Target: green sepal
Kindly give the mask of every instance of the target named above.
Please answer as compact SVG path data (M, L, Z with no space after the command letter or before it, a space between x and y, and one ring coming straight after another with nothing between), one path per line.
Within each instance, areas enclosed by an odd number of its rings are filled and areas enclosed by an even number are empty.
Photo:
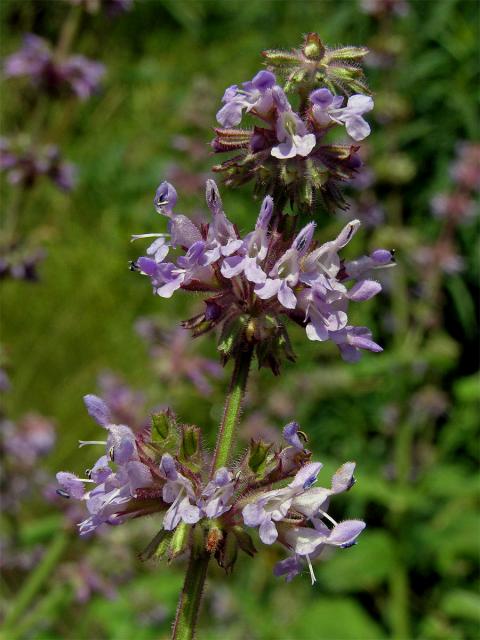
M253 473L257 474L261 466L265 463L268 453L272 447L272 443L262 442L264 441L256 441L252 439L250 445L247 462L250 469Z
M162 558L168 550L173 533L172 531L168 531L161 529L150 542L147 546L139 555L140 560L145 561L151 558L158 560Z
M182 522L177 525L169 542L168 549L168 561L169 563L175 558L179 556L185 552L188 546L190 530L190 526L183 522Z
M274 66L291 66L299 64L299 57L296 52L292 52L277 50L266 50L261 53L267 59L268 63Z
M175 415L169 407L166 410L152 415L151 422L152 429L151 432L153 442L164 442L170 435L176 431L177 424Z
M238 556L238 541L236 535L229 530L223 539L215 555L219 566L223 568L227 574L231 574Z
M182 435L180 453L180 460L187 460L198 454L200 449L200 428L192 425L184 425L182 428Z
M329 61L332 60L355 60L360 59L364 57L368 54L369 50L367 47L358 47L349 46L345 47L341 47L337 49L329 49L327 57Z
M251 537L241 526L237 525L237 526L232 527L232 531L236 538L239 546L242 551L251 557L253 557L258 552L254 545L253 541Z

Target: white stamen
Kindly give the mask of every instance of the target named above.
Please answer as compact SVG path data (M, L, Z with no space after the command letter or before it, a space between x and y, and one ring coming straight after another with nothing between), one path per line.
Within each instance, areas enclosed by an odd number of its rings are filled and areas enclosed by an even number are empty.
M170 234L162 233L148 233L144 234L133 234L131 237L131 242L132 242L138 239L148 238L169 237Z
M311 578L311 582L312 586L315 584L316 580L312 565L310 558L308 554L305 555L307 561L310 573Z
M330 521L334 526L337 526L338 523L328 514L320 509L319 508L318 513L322 514L322 517L324 517Z
M87 441L79 440L79 448L80 448L86 445L105 445L108 443L105 441Z

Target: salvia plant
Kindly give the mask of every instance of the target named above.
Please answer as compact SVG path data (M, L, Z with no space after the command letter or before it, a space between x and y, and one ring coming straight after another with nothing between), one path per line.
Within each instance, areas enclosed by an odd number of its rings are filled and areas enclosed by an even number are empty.
M279 374L284 360L295 360L288 333L292 323L304 328L308 340L335 343L344 361L356 362L363 351L382 352L368 327L354 325L349 319L349 305L370 299L382 290L374 273L394 264L392 251L380 248L350 260L343 255L361 225L359 220L351 220L335 236L321 242L314 237L322 216L346 206L341 187L355 177L361 164L358 144L371 130L364 116L374 107L360 65L367 49L353 47L327 48L316 34L308 34L299 50L264 52L266 67L247 82L227 87L217 114L218 124L212 146L216 153L234 153L214 170L222 174L227 187L253 182L261 199L249 232L243 235L224 211L218 186L207 179L206 196L210 219L198 224L177 210L177 192L171 183L161 182L154 197L155 210L167 220L167 232L133 235L133 240L151 239L145 254L131 263L131 269L150 279L154 294L167 299L179 291L204 295L204 311L182 323L195 337L216 330L220 362L233 361L233 371L213 453L205 449L201 427L182 423L169 408L152 415L151 424L139 430L117 423L108 402L92 394L85 397L87 411L103 430L103 438L79 443L100 448L101 455L82 478L64 471L57 474L60 495L85 502L88 514L79 524L79 534L86 537L104 525L119 525L131 519L153 514L158 520L158 533L141 554L143 559L190 557L173 627L173 638L193 638L209 563L214 560L230 575L240 551L254 557L258 540L264 545L281 544L286 554L273 571L289 581L306 570L315 583L314 560L328 547L348 548L355 544L366 523L357 519L337 522L331 514L330 500L353 486L355 463L349 460L317 485L322 466L308 448L308 437L293 420L283 428L283 445L252 438L245 452L235 453L236 434L252 361Z

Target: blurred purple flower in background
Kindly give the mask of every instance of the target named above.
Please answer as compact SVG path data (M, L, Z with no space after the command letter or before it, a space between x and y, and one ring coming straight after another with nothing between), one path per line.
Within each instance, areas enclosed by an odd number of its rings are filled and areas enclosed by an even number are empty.
M14 185L20 185L28 188L32 187L40 176L46 176L62 191L68 192L75 186L76 174L75 166L71 163L63 160L59 148L54 145L48 145L37 148L29 144L28 140L18 139L11 139L3 137L0 141L0 171L6 172L8 181Z
M57 61L48 42L40 37L33 34L26 34L24 38L22 48L5 59L3 65L3 73L7 78L26 77L35 85L51 93L57 93L65 88L74 93L79 99L84 100L90 97L99 91L101 81L105 73L105 68L103 64L80 55L73 55L63 60Z
M148 343L154 371L163 380L174 386L181 380L190 381L203 394L208 395L212 393L212 386L209 379L219 379L223 374L223 369L216 361L194 353L191 347L191 342L188 332L181 328L170 330L163 329L160 324L153 319L141 318L135 323L136 332Z

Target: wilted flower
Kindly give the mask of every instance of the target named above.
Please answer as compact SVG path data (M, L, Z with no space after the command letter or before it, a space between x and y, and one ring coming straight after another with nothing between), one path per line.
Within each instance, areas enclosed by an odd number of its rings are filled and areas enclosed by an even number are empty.
M358 359L358 349L381 350L372 340L368 329L349 326L347 311L349 302L369 300L381 290L380 284L369 277L373 270L393 264L391 251L381 250L346 263L339 257L339 251L349 242L360 225L358 220L349 222L335 240L317 246L313 239L315 224L309 223L288 243L272 226L273 199L268 196L263 201L255 228L243 238L225 215L218 190L211 179L207 184L207 203L212 213L212 223L198 227L183 215L174 212L177 196L175 189L166 182L159 186L155 200L158 211L169 218L170 240L163 234L147 234L148 237L159 235L147 250L147 255L136 260L132 267L151 279L155 294L169 299L177 289L210 293L204 313L184 323L197 336L219 325L223 326L219 348L226 361L243 340L256 345L259 364L269 366L277 373L281 354L293 358L282 319L287 316L305 328L309 339L322 341L331 340L338 345L343 357L348 360ZM165 260L170 251L180 248L182 252L175 262Z
M32 83L50 93L55 94L67 88L83 101L98 91L100 87L100 83L105 73L105 68L103 64L80 55L73 55L63 60L57 61L51 48L47 41L33 34L26 34L24 39L22 48L5 59L3 66L3 72L6 77L28 77Z

